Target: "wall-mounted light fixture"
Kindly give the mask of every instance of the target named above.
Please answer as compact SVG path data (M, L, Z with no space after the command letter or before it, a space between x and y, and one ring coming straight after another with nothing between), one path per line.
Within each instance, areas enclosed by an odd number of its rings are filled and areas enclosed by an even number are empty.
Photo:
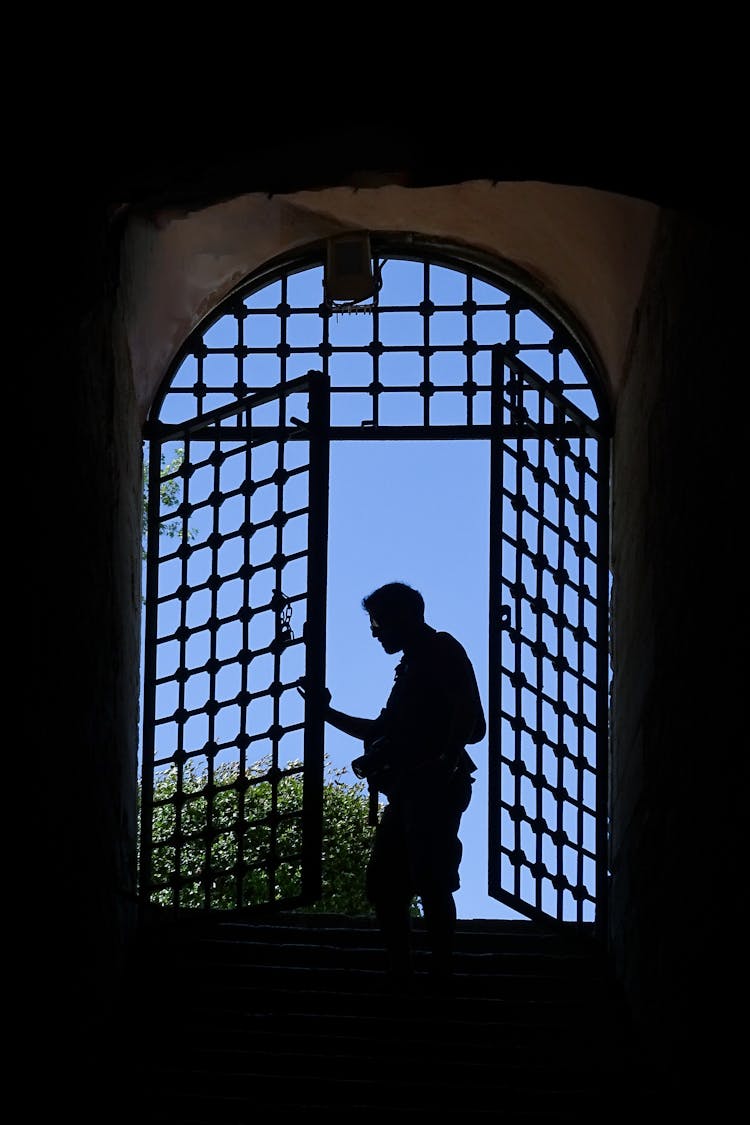
M328 240L324 284L325 299L329 302L357 303L373 296L380 284L373 276L371 248L369 234L358 232L337 236Z

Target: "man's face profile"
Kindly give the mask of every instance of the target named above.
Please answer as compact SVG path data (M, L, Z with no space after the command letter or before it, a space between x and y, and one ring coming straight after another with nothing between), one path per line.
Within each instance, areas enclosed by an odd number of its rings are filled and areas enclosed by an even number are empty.
M403 639L398 626L387 622L380 622L375 619L373 615L370 615L370 628L372 636L379 641L385 651L390 654L400 651L403 646Z

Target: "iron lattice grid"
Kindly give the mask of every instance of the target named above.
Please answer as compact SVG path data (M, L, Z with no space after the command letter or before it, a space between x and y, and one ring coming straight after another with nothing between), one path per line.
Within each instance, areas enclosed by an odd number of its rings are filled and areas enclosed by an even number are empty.
M593 922L606 894L605 852L608 649L607 499L609 470L606 444L586 417L543 384L529 367L500 349L496 352L495 406L498 432L503 436L493 446L492 520L499 530L492 538L491 574L499 576L492 613L500 628L491 631L491 667L497 668L492 709L499 726L493 772L493 799L500 816L490 820L490 854L499 857L499 869L489 871L499 898L509 901L521 898L533 918Z
M279 646L290 604L307 613L308 495L294 495L289 483L304 481L306 395L297 388L305 372L317 366L330 390L330 440L459 439L503 440L503 452L493 488L493 519L502 530L489 567L500 580L491 594L490 646L501 674L491 684L489 890L499 899L544 917L585 919L585 905L601 898L602 751L606 728L606 545L600 514L607 512L601 445L608 428L585 355L567 328L524 291L491 273L413 253L380 261L382 287L365 310L341 312L322 301L323 261L286 266L238 289L187 342L165 380L145 430L152 467L185 451L174 478L183 491L180 505L159 511L160 528L178 520L180 544L170 553L156 526L149 564L153 649L179 644L179 657L153 674L153 757L144 752L144 767L176 770L178 787L165 803L169 830L153 838L172 868L165 882L149 887L177 905L209 905L218 885L240 907L299 893L299 833L290 832L282 848L280 827L300 822L303 806L281 800L290 778L301 777L300 744L305 718L291 689L305 665L305 637ZM270 807L258 824L248 817L243 796L259 785L270 793ZM209 678L205 699L189 709L169 698L202 676ZM227 611L185 615L188 606L212 589ZM250 667L257 673L271 653L275 663L264 688L248 688ZM493 400L493 354L504 368L500 408ZM188 640L210 635L210 655L194 659ZM218 717L238 719L231 738L213 737ZM233 668L239 688L217 699L220 678ZM166 594L164 574L179 557L182 580ZM171 601L182 608L177 630L160 624ZM185 788L187 765L206 780L195 793ZM243 562L223 563L232 542L243 546ZM262 873L263 892L251 888L250 869ZM206 725L206 738L188 729L198 715ZM197 813L192 831L184 831L186 807ZM187 560L212 559L202 576ZM558 561L573 550L579 570ZM212 478L200 494L194 483L204 473ZM231 631L246 628L241 644L230 641ZM555 494L556 518L550 520L548 494ZM208 531L194 536L203 512ZM552 535L557 549L543 548Z

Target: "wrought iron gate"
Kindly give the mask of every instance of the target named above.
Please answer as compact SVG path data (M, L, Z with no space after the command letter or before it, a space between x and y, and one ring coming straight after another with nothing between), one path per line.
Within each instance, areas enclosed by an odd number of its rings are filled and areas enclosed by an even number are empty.
M608 417L583 347L564 323L519 286L455 253L384 238L371 240L381 291L365 306L340 310L310 297L322 280L324 247L243 284L190 340L144 433L149 443L148 527L143 722L140 888L144 904L209 911L220 901L236 912L309 905L320 893L324 736L322 716L294 690L300 676L322 687L326 676L325 631L329 443L333 441L480 440L490 447L488 762L488 894L542 924L589 924L602 915L606 892L608 673ZM155 500L175 481L181 501L176 509ZM312 357L322 370L296 374ZM387 262L401 281L390 285Z
M321 890L323 722L320 706L325 666L326 557L329 387L322 373L312 372L272 390L259 392L185 423L149 423L146 434L150 441L144 692L140 885L142 902L175 910L250 909L272 904L290 906L314 902ZM164 491L179 477L182 502L176 510L160 503ZM306 711L296 686L302 675L310 687ZM257 420L271 409L277 415L269 426Z
M562 393L558 374L549 382L501 345L493 353L490 573L490 695L489 886L494 898L542 922L594 923L603 914L606 892L606 797L608 658L608 453L597 426Z

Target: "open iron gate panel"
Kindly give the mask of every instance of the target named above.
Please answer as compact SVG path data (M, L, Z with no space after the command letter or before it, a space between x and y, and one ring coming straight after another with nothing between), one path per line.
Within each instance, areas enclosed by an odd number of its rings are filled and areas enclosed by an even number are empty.
M490 496L490 629L488 879L492 896L538 921L592 924L604 905L606 890L606 797L608 654L608 459L606 445L588 418L508 350L498 346L493 356L493 425Z
M320 895L324 744L321 704L325 667L325 635L329 393L324 375L312 373L203 416L188 425L149 424L149 484L140 853L140 890L143 903L179 910L246 909L310 904ZM181 504L175 509L160 503L172 476L160 473L171 454L181 485ZM254 425L253 417L274 400L279 404L279 425ZM302 676L312 688L304 704L295 687ZM295 621L302 619L305 627L295 635Z

